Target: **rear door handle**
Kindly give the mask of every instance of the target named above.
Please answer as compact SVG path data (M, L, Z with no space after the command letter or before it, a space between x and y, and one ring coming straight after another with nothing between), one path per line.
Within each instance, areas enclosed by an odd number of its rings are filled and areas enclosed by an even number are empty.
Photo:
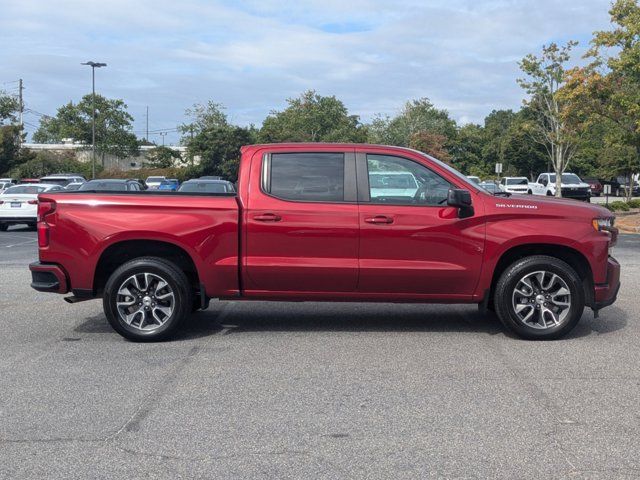
M387 216L381 215L376 215L378 216L364 218L365 222L375 224L389 224L393 223L393 218Z
M267 214L263 214L254 216L254 220L264 222L276 222L281 220L281 216L271 213L265 213Z

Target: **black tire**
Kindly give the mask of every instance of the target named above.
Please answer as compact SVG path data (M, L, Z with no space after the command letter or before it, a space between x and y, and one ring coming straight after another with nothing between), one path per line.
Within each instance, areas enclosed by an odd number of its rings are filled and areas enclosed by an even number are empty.
M530 195L532 195L532 190L528 190L527 194Z
M3 223L1 224L0 225L0 231L3 232L7 231L8 230L8 226L10 225Z
M585 304L584 292L580 277L567 263L554 257L539 255L522 258L515 262L504 271L495 287L494 302L496 309L496 314L504 326L522 338L534 340L548 340L561 338L573 329L582 316ZM570 305L565 317L556 325L540 328L536 328L527 324L520 319L516 313L513 302L513 294L516 287L522 278L529 274L542 270L557 275L566 285L570 293ZM539 305L534 308L542 307Z
M551 191L547 191L546 195L549 196L553 196L553 193Z
M179 326L190 314L193 303L191 288L188 278L182 270L170 261L156 257L142 257L130 261L117 268L109 278L104 289L103 306L106 317L113 328L124 337L130 340L147 342L164 340L170 338ZM148 273L165 281L173 295L173 302L171 314L164 318L161 325L151 330L144 330L133 325L128 325L119 312L116 304L119 296L118 291L125 281L134 275ZM143 312L142 315L150 315Z

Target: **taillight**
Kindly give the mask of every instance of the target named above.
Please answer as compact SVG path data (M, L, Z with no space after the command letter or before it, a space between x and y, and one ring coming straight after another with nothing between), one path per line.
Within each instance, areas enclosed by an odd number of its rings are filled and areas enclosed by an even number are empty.
M37 216L38 223L37 227L38 233L38 243L39 247L47 247L49 244L49 226L46 221L46 217L51 214L55 211L56 205L54 201L48 200L43 200L38 203L38 207Z

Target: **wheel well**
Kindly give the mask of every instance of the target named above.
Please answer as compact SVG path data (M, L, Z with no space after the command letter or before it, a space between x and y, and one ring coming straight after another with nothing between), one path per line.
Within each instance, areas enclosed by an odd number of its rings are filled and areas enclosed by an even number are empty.
M576 271L582 281L584 289L586 305L593 305L593 277L590 265L585 256L578 251L572 248L558 245L546 244L527 244L513 247L505 252L499 260L494 270L489 299L493 299L494 288L503 272L512 264L516 261L523 258L535 255L544 255L554 257L564 261Z
M183 249L173 244L167 242L146 240L132 240L119 242L108 247L101 255L96 267L93 285L94 293L98 295L102 292L110 275L121 265L135 258L152 256L162 258L170 261L184 271L195 290L199 290L199 279L196 267L190 255Z

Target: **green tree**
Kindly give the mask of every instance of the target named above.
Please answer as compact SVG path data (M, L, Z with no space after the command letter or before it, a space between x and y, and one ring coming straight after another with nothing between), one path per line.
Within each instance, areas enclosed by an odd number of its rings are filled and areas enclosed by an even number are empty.
M0 173L8 172L18 164L26 160L25 152L21 151L21 144L24 140L24 135L21 126L13 124L17 119L17 114L19 106L17 99L13 96L9 95L0 90Z
M334 96L322 96L310 89L296 98L287 99L288 107L282 111L272 111L264 121L258 136L260 141L265 142L350 142L361 143L365 142L367 137L365 127L360 123L358 115L350 115L345 105Z
M14 122L17 120L16 115L18 111L19 107L18 101L15 96L9 95L4 91L0 90L0 124L3 124L5 121Z
M147 152L146 159L143 163L145 167L158 168L169 168L181 160L181 156L179 152L166 146L157 146Z
M127 105L121 99L108 99L100 95L96 95L96 151L102 158L102 163L104 167L104 156L108 154L121 158L138 155L138 141L132 130L133 117L127 112ZM70 102L58 109L55 117L43 117L39 127L33 136L34 141L41 143L59 143L64 139L71 138L88 146L92 144L92 95L86 95L77 103Z
M563 95L571 104L574 112L586 119L585 123L594 122L593 117L606 124L605 142L607 146L602 155L601 170L611 175L625 175L630 185L634 174L640 170L640 7L635 0L616 0L609 13L614 26L613 30L596 32L591 42L592 47L586 57L593 59L589 65L571 70ZM636 154L629 156L630 150ZM626 193L631 197L631 189Z
M476 124L466 124L459 128L455 140L449 149L452 155L452 165L460 171L469 175L475 175L483 178L490 177L493 171L493 167L485 162L483 156L483 151L486 141L484 127Z
M409 147L416 135L426 132L444 136L447 140L443 146L445 147L452 142L456 134L456 122L450 118L449 113L443 109L437 109L428 98L421 98L406 102L399 114L395 117L381 116L376 117L369 126L369 139L370 143L376 143Z
M183 142L187 147L187 155L192 159L198 157L200 161L200 168L201 174L210 175L219 175L231 181L236 181L240 155L240 148L244 145L255 143L257 133L253 127L242 127L230 124L222 106L213 102L202 105L195 105L185 113L192 121L182 126Z
M531 96L525 103L531 110L535 116L535 121L531 125L532 138L545 147L556 175L556 196L561 197L561 175L566 169L575 151L576 141L576 128L569 113L569 104L559 92L567 78L567 70L565 66L570 59L570 51L578 43L571 41L564 46L559 46L554 43L544 47L540 56L529 54L519 63L520 68L527 78L517 80L519 85Z
M536 128L535 123L536 119L534 114L528 107L524 107L514 115L507 129L503 134L501 140L501 160L505 165L506 171L510 174L521 176L526 176L533 181L538 173L548 169L549 157L544 146L538 142L532 141L532 131Z

